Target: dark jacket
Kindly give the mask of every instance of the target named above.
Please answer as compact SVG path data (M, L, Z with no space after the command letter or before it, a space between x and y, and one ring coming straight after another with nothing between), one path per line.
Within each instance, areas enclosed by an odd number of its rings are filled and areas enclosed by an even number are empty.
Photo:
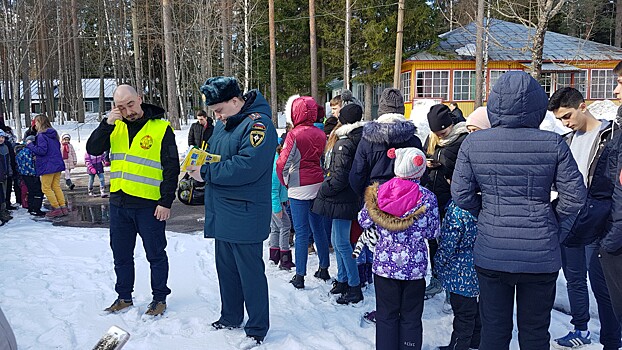
M333 116L331 116L326 119L324 123L324 127L323 130L327 137L329 136L332 131L338 123L338 118Z
M440 166L428 169L429 180L426 186L429 189L437 196L439 209L443 215L445 208L452 197L450 184L447 180L451 180L453 175L459 150L468 133L463 124L458 124L453 127L461 129L460 135L450 144L443 146L438 145L435 149L433 154L427 156L440 163ZM428 138L425 143L424 148L427 151Z
M24 132L23 139L25 139L29 136L36 136L37 132L35 128L34 127L30 127Z
M258 91L250 91L244 97L245 103L240 112L226 119L226 124L218 121L208 149L209 153L221 155L221 161L202 166L201 173L205 183L205 236L232 243L259 243L265 240L270 233L272 173L277 141L277 134L271 119L270 105Z
M402 114L384 114L375 121L369 122L363 128L362 139L358 145L349 176L350 185L357 195L362 197L366 188L374 182L384 183L394 177L394 159L387 157L387 150L391 148L399 148L414 147L423 151L421 142L415 134L417 128L412 122L406 121ZM425 182L421 184L425 186Z
M110 203L116 206L130 208L143 208L158 205L168 208L170 208L175 197L175 191L177 187L178 177L180 172L179 161L179 157L174 133L172 128L167 128L162 143L160 159L163 171L163 180L160 185L160 193L161 197L157 202L152 200L129 195L121 191L111 193L110 198ZM110 150L110 137L115 127L114 125L109 125L105 118L96 129L91 133L86 146L87 153L98 155ZM142 103L141 107L144 113L143 117L136 121L132 122L127 122L124 118L123 120L127 125L130 146L136 135L149 119L162 119L166 117L164 109L150 104Z
M212 123L212 119L208 117L207 120L207 126L206 128L198 122L192 124L189 130L188 135L188 146L196 146L200 148L203 144L203 141L207 143L209 139L212 135L214 130Z
M454 125L462 122L466 122L466 120L463 115L462 111L457 107L452 111L451 110L450 115L452 119L452 121Z
M601 158L606 146L615 134L619 133L617 124L609 121L603 121L608 123L606 127L600 130L598 136L597 140L590 151L590 162L588 168L588 177L587 181L588 195L586 202L572 226L562 228L562 234L568 236L562 243L567 246L571 247L576 246L583 246L593 242L602 236L611 206L611 202L610 198L604 198L600 193L605 189L602 184L602 180L595 185L597 186L592 186L596 171L604 172L606 171L601 164ZM572 132L565 135L565 139L569 147L576 132Z
M613 140L608 143L603 152L598 163L591 185L589 198L595 198L604 201L608 201L610 205L609 215L605 222L605 226L600 243L602 249L611 254L617 255L622 254L622 154L621 150L622 144L622 135L618 135Z
M546 113L548 98L541 86L525 72L509 72L501 76L491 93L487 108L492 128L471 133L462 144L459 154L451 186L453 199L457 205L478 217L478 233L474 250L475 265L485 269L513 273L551 273L559 271L561 264L559 225L574 219L585 202L586 190L580 173L568 146L560 135L538 129ZM551 189L554 184L557 189L559 201L554 210L551 204Z
M37 176L48 174L52 174L66 170L65 169L65 165L62 157L59 136L57 132L52 127L43 132L37 133L36 142L30 143L25 147L29 148L36 156L35 160Z
M9 177L13 176L13 173L11 163L11 156L9 150L9 142L5 140L0 146L0 182L6 181Z
M312 207L312 212L334 219L356 220L358 213L362 206L361 199L351 187L349 181L349 174L356 152L357 147L362 137L364 122L359 122L352 124L346 124L335 130L335 132L339 138L328 155L326 160L328 167L328 173L322 184Z

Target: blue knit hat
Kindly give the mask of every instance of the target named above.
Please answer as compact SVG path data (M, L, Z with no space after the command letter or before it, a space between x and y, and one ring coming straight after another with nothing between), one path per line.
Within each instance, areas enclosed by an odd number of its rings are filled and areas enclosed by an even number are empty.
M228 101L233 98L242 95L237 80L233 77L228 77L220 76L218 77L213 77L208 79L203 86L201 86L200 90L205 96L205 103L209 106L219 103Z

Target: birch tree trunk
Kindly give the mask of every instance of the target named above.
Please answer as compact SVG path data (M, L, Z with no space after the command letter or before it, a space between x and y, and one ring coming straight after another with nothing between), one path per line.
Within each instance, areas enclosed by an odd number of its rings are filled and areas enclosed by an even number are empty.
M346 0L346 14L345 33L344 56L344 66L343 89L350 89L350 31L351 9L351 0Z
M270 54L270 97L272 113L272 117L274 125L278 128L277 88L276 76L276 42L274 10L274 0L268 0L269 4L269 20Z
M85 119L85 114L83 98L82 79L81 62L78 25L77 14L77 7L76 0L71 0L71 8L72 23L74 56L76 87L75 105L76 109L78 123L84 123Z

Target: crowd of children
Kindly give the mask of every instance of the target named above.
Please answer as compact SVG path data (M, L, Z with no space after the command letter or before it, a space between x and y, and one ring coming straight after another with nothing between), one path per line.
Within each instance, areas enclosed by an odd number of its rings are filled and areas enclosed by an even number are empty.
M16 202L28 211L32 216L53 218L68 215L69 211L67 200L60 186L61 175L64 171L65 185L69 190L73 190L75 185L71 177L71 172L78 164L76 153L71 141L71 135L67 133L60 135L52 126L48 118L41 113L32 119L31 127L24 133L23 143L18 143L15 136L0 128L0 227L12 219L10 211L16 209L11 203L11 188L15 187ZM84 158L87 172L89 176L88 195L94 196L93 188L95 175L99 178L99 189L98 196L107 197L105 190L105 166L110 166L106 154L94 156L87 153ZM50 210L42 211L44 197L48 199Z

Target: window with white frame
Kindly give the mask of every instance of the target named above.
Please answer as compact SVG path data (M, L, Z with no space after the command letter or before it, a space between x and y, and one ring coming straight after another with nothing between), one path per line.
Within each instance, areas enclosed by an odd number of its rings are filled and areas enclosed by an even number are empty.
M441 98L444 100L449 100L449 71L416 71L416 98Z
M489 75L489 92L492 90L493 86L494 86L501 75L507 72L507 70L490 70Z
M475 99L475 98L476 71L454 71L453 84L453 101L469 101Z
M90 113L94 112L94 105L92 101L84 101L84 106L85 112Z
M611 69L591 69L590 94L590 99L609 99L614 98L613 90L614 90L617 84L617 77Z
M556 73L555 84L554 90L556 91L559 89L566 87L572 87L576 89L581 92L584 97L586 97L586 71L581 71L577 72L564 72Z
M408 71L406 72L402 72L400 76L401 90L402 94L404 98L404 102L408 102L411 101L411 73L412 72Z
M393 87L392 86L392 84L388 83L380 83L375 86L373 90L373 100L374 105L379 105L379 100L381 96L383 91L387 88Z
M539 83L543 88L547 95L547 96L551 96L552 92L553 85L552 78L552 73L550 72L542 72L541 74Z

